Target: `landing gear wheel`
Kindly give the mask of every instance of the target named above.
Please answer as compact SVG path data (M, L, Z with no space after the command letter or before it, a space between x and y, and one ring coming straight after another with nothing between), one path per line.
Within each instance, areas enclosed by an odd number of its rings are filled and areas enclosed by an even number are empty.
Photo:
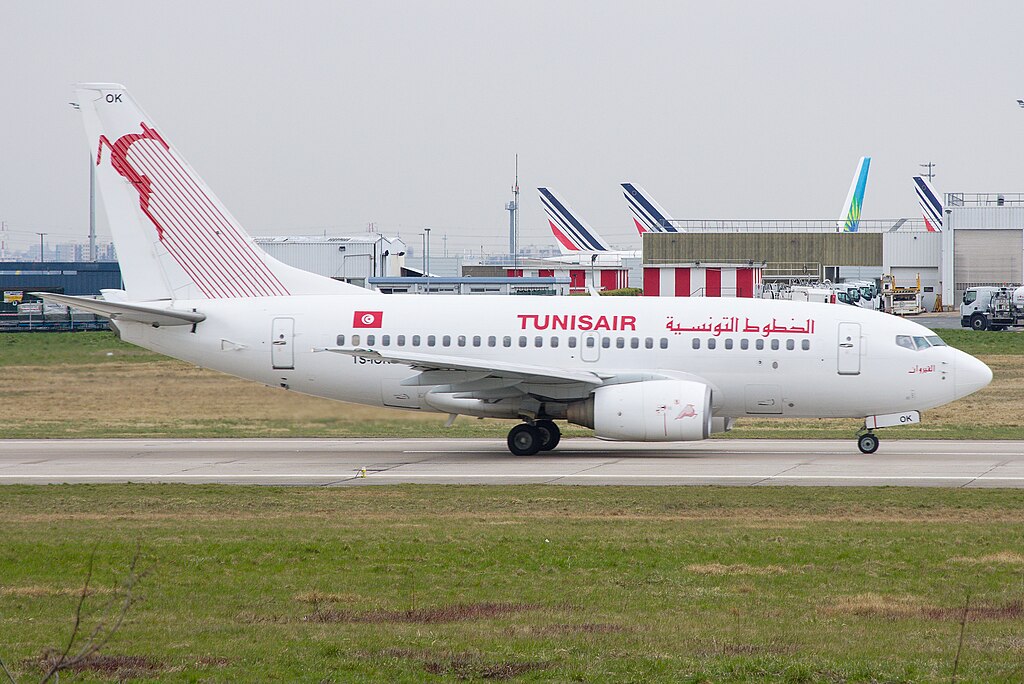
M552 450L559 444L561 436L560 430L555 422L548 420L539 420L534 422L534 427L539 431L542 437L540 451L548 451Z
M510 430L507 440L508 447L512 454L519 456L531 456L539 452L544 439L543 435L539 429L531 425L525 423L516 426Z
M865 454L871 454L878 450L879 444L879 438L872 433L865 433L858 438L858 447L861 452Z

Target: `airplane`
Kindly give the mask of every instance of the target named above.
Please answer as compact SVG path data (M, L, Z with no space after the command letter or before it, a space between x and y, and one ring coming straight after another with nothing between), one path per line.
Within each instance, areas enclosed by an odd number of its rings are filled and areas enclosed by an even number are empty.
M646 232L679 232L677 228L672 224L668 214L645 189L638 185L631 183L621 183L629 210L633 216L634 224L641 235Z
M860 158L845 202L839 220L843 232L856 232L858 229L871 159L871 157L864 156Z
M913 179L918 200L926 226L927 232L941 232L943 224L943 207L941 199L930 181L920 176L914 176Z
M552 450L561 440L557 419L591 428L597 437L610 440L669 442L698 441L730 428L737 417L854 417L866 420L857 434L859 450L872 454L879 446L876 429L921 421L919 412L973 393L991 382L991 370L979 360L950 346L919 324L865 309L793 301L713 298L384 295L284 265L257 248L248 234L120 84L79 84L75 99L84 118L90 156L121 265L125 290L105 292L104 300L40 292L43 299L107 317L124 341L207 368L300 393L369 405L450 414L517 420L507 435L508 449L518 456Z

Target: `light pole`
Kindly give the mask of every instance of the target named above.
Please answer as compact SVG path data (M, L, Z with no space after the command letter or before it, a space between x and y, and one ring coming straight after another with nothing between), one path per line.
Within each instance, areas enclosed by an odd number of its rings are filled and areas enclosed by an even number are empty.
M48 234L44 232L36 232L39 236L40 240L40 262L45 262L44 247L44 236Z
M427 227L424 228L425 234L425 243L426 245L425 250L425 274L428 278L430 274L430 234L431 228Z

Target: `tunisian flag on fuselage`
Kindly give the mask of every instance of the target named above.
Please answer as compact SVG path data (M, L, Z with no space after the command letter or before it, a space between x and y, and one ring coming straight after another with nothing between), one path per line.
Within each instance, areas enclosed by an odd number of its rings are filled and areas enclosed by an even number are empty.
M353 317L353 328L382 328L383 311L355 311Z

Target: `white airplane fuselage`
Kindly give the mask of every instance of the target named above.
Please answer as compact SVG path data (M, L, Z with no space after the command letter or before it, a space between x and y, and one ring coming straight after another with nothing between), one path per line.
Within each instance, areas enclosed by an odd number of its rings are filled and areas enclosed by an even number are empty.
M916 323L850 306L731 298L547 297L396 295L370 295L265 297L244 299L175 301L173 309L202 311L208 318L194 326L158 327L123 321L116 324L125 341L208 368L306 394L369 405L436 411L423 397L432 387L400 384L418 372L408 365L332 353L323 349L339 346L395 350L479 360L594 371L618 383L650 373L697 380L710 385L715 416L858 417L926 409L946 403L983 387L991 377L986 366L972 357L946 345L914 350L896 345L896 335L925 336L934 334ZM381 312L378 328L354 328L355 311Z

